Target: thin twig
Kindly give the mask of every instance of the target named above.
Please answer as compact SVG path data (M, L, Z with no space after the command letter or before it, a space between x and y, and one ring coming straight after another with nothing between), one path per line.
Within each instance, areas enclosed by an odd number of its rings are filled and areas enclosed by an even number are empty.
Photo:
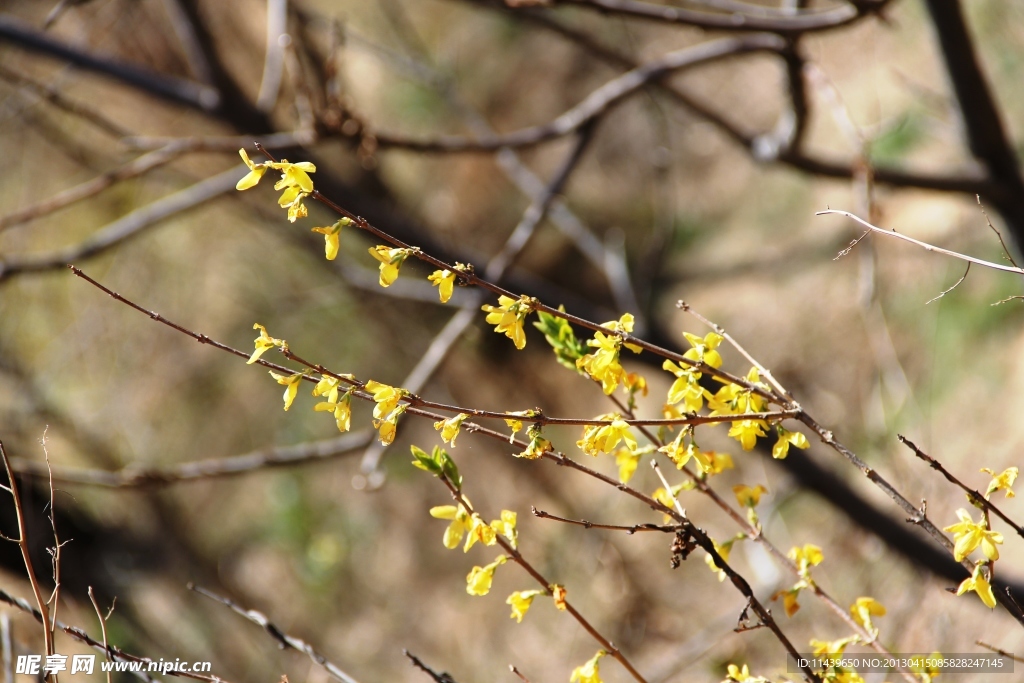
M876 233L898 238L921 247L928 251L932 251L997 270L1024 275L1024 269L1014 266L1008 266L983 260L953 251L938 247L891 230L880 228L853 214L845 211L828 209L824 211L819 211L814 215L822 215L833 214L845 216L859 223L871 231Z
M110 659L106 626L106 622L109 617L109 612L106 618L103 616L95 596L92 586L88 586L88 594L97 616L100 625L103 641L103 648L109 661ZM109 670L106 673L107 683L111 683L111 674ZM114 609L112 604L111 611Z
M966 278L969 273L970 268L972 264L968 261L967 267L963 275L950 287L940 292L940 294L925 302L925 306L943 297L962 283Z
M989 650L1018 662L1024 662L1024 658L1015 655L1002 649L995 647L977 639L976 644Z
M455 679L446 672L438 672L427 665L415 655L407 650L403 649L403 654L410 659L412 665L423 671L437 683L456 683Z
M1024 539L1024 527L1016 523L986 498L976 489L970 488L945 468L939 461L922 451L918 446L902 435L897 435L898 440L906 446L920 459L944 476L946 480L963 490L972 504L979 505L989 512L996 515L1011 527L1020 536Z
M248 610L240 606L229 599L196 585L189 583L188 588L229 608L236 613L253 623L259 626L284 649L293 649L307 655L311 661L323 668L331 677L343 683L358 683L358 681L314 649L311 645L300 639L286 633L270 622L266 616L255 610Z
M531 506L531 511L533 515L539 518L548 519L579 526L589 529L599 529L620 531L624 531L628 534L631 535L641 531L655 531L669 533L673 533L678 529L678 525L658 525L650 523L637 524L630 526L604 524L591 522L587 520L576 520L557 516Z

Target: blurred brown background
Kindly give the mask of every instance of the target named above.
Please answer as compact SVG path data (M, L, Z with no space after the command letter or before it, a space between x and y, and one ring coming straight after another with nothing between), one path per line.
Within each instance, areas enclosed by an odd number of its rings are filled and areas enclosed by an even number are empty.
M684 349L681 331L706 331L673 306L681 297L733 334L794 393L807 410L945 527L965 500L895 441L903 433L975 487L989 481L978 469L1020 465L1024 341L1020 300L991 305L1021 291L1014 276L975 268L957 289L926 305L963 275L963 264L891 239L868 238L841 260L834 256L861 232L841 218L813 216L826 207L847 209L917 238L998 262L1004 257L972 194L992 169L968 150L965 125L924 2L898 0L877 16L800 37L809 112L801 150L854 172L853 180L804 173L785 160L761 162L720 128L653 84L601 117L561 195L587 234L575 240L550 219L543 221L504 282L603 323L630 308L649 336ZM582 43L579 36L637 64L717 36L701 29L597 13L581 6L506 8L499 3L447 1L94 0L54 10L54 2L7 2L0 18L0 215L8 217L139 158L162 139L316 133L290 160L315 159L317 186L345 206L409 241L482 266L506 241L529 202L506 169L527 169L546 182L568 154L572 136L512 153L427 153L387 146L387 133L416 138L513 130L550 121L626 70ZM562 681L598 648L575 622L538 601L520 626L508 618L504 595L533 586L518 567L500 568L490 596L466 596L464 576L495 553L446 551L428 507L449 503L444 487L408 465L408 445L440 443L429 423L406 416L378 471L367 467L362 447L318 463L203 481L120 490L61 483L56 502L70 538L60 618L98 633L85 586L117 600L110 641L147 657L213 661L215 673L231 681L325 681L328 675L299 654L281 651L255 626L185 588L190 580L266 613L280 628L305 639L359 680L427 680L401 656L404 647L459 681L512 680L511 662L533 681ZM0 435L12 457L41 462L44 428L54 465L105 470L168 466L337 437L332 419L314 412L305 389L289 413L281 412L279 387L263 371L148 321L60 268L62 253L100 235L113 221L237 165L237 147L183 154L67 207L0 224ZM423 266L409 262L394 288L381 290L365 236L346 229L338 261L324 261L322 239L308 228L335 220L319 207L293 225L286 221L267 182L241 196L228 182L215 196L73 261L110 288L196 331L248 351L257 321L305 357L359 377L400 385L456 308L438 305ZM784 667L783 653L766 629L733 634L743 598L695 557L671 570L667 536L590 531L532 518L530 506L569 517L628 524L661 518L620 493L550 464L513 460L502 444L464 433L452 453L465 474L467 496L491 518L504 507L519 512L523 553L568 589L576 605L654 681L720 680L729 660L774 678ZM895 652L972 652L977 638L1013 652L1024 640L1009 615L943 591L955 584L911 563L759 453L743 453L722 431L706 443L732 454L737 467L712 481L725 496L736 482L768 486L761 513L766 535L780 548L816 542L827 558L813 576L844 605L869 594L888 607L880 638ZM551 415L592 416L612 409L592 383L556 365L542 337L530 328L524 352L487 328L480 313L421 393L430 399L498 411L541 406ZM693 69L665 81L725 117L750 139L772 131L789 110L785 68L778 57L762 53ZM963 4L978 56L1011 141L1021 139L1024 6L977 0ZM754 543L738 543L731 557L763 598L795 581ZM847 636L847 628L806 593L799 614L779 621L795 643ZM813 440L809 455L901 524L904 515L848 465ZM862 170L869 168L970 180L948 192L878 183L867 201ZM143 68L141 84L27 43L18 30L113 64ZM695 521L720 540L737 531L722 513L692 492L681 501ZM652 386L640 413L657 417L671 376L630 357ZM1007 532L999 576L1022 578L1020 540ZM22 652L40 651L34 623L20 615L12 628ZM28 596L16 554L9 557L1 585ZM575 457L576 428L547 430L555 445ZM176 79L173 98L154 95L156 74ZM606 681L626 681L627 674L609 658L601 670ZM648 493L659 484L643 466L633 482ZM1010 240L1013 229L987 200L994 225ZM357 405L352 428L369 428L369 408ZM729 349L725 367L744 375L748 365ZM611 458L587 462L613 474ZM58 638L58 652L79 648Z

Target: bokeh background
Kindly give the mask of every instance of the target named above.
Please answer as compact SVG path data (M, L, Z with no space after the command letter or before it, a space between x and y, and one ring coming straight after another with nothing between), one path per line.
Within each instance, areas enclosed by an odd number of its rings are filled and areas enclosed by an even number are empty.
M588 234L576 240L544 220L509 272L514 285L601 322L618 317L630 301L645 335L685 349L681 331L706 332L674 305L682 298L740 340L820 421L945 527L965 498L896 441L903 433L974 487L989 481L978 469L1021 465L1024 340L1021 305L1018 278L980 268L938 300L964 273L964 264L892 239L867 238L842 259L835 255L860 233L849 220L814 214L827 207L847 209L925 241L1002 263L1004 254L973 194L865 184L865 168L979 179L926 6L918 0L896 0L878 16L801 38L810 111L801 149L856 171L854 179L826 178L765 161L657 87L645 88L601 118L561 196ZM624 71L581 43L579 36L638 63L716 36L701 29L607 16L573 6L507 8L500 3L441 1L96 0L79 3L4 2L0 68L0 216L9 216L133 161L164 138L263 137L272 132L319 133L298 155L317 160L317 185L382 228L481 266L500 249L530 202L505 171L513 163L549 179L573 144L568 137L512 153L428 153L376 144L373 133L418 137L513 130L551 120ZM109 622L111 643L152 658L207 660L228 681L327 681L327 674L298 652L282 652L259 628L186 588L191 581L266 613L281 629L308 641L360 681L428 679L401 655L405 648L459 681L512 680L511 663L532 681L562 681L598 647L576 623L539 600L520 625L509 619L504 595L533 586L512 564L500 569L490 596L467 596L464 575L494 550L448 551L440 543L445 524L426 513L450 498L437 481L409 465L408 446L440 443L429 422L406 416L378 468L368 468L363 447L315 463L172 485L115 489L59 482L56 501L66 545L59 618L98 633L86 586L118 604ZM304 390L289 413L281 410L280 388L264 371L151 322L61 269L10 268L74 248L137 209L237 165L236 147L185 154L66 207L2 225L0 245L0 438L24 471L43 460L43 434L53 466L107 470L164 467L337 437L337 429ZM248 350L258 321L303 356L338 371L399 386L456 309L437 304L424 267L409 261L395 287L381 290L365 236L346 229L338 261L328 262L313 227L335 220L321 208L290 225L267 182L245 194L226 192L74 262L110 288L198 332ZM465 474L467 496L490 518L504 507L519 513L522 551L546 574L567 586L573 603L653 681L721 680L727 662L749 662L756 673L784 680L785 656L767 629L733 634L743 597L708 570L699 552L675 571L669 567L669 536L585 530L531 517L530 506L568 517L624 524L660 521L660 516L608 487L546 463L515 460L501 443L464 433L451 451ZM766 536L782 549L815 542L827 558L813 576L844 605L868 594L885 604L880 638L893 652L974 652L978 639L1014 652L1024 641L1011 616L945 590L957 584L915 565L759 452L744 453L720 431L701 440L732 455L737 467L712 480L724 496L738 483L768 487L760 512ZM521 353L478 314L421 393L434 400L499 411L542 406L548 414L590 417L612 409L594 383L559 366L536 330ZM666 81L729 119L749 136L772 131L789 106L785 68L777 57L754 54L691 70ZM993 0L962 2L978 55L1011 140L1021 140L1024 6ZM12 40L9 26L21 27L87 54L195 84L196 103L175 102ZM848 636L848 628L806 593L794 618L773 609L794 643ZM796 581L753 542L738 543L731 557L763 599ZM814 440L808 455L902 525L905 515L849 465ZM731 521L702 497L690 492L681 499L692 519L719 540L737 532ZM628 358L651 385L639 413L658 417L671 376L651 364ZM576 428L547 430L556 446L610 474L615 462L578 453ZM42 649L35 622L11 612L16 653ZM1006 533L999 576L1024 579L1020 539ZM20 596L30 593L14 547L6 549L2 587ZM36 507L46 502L44 481L27 475L22 481ZM626 681L627 673L609 658L601 666L606 681ZM643 466L633 482L650 493L659 483ZM369 407L356 405L352 429L369 429ZM745 375L744 359L726 349L726 368ZM988 215L1018 253L1000 213L989 206ZM30 532L44 544L49 530L37 518ZM1021 514L1020 502L1000 500L1010 515ZM201 109L215 88L221 105ZM80 651L59 636L58 652Z

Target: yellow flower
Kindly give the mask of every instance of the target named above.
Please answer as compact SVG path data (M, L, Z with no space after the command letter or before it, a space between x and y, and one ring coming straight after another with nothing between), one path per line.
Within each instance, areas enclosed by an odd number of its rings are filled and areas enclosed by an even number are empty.
M510 618L514 618L520 623L529 609L535 597L544 593L542 590L530 590L526 591L518 591L514 592L507 598L506 603L511 606L512 610Z
M809 644L813 647L813 654L817 656L828 655L838 655L843 654L845 650L849 645L859 643L862 639L857 635L853 635L846 638L840 639L833 641L823 641L812 639Z
M427 277L429 281L439 288L439 295L441 303L447 303L452 296L456 277L455 273L446 269L444 270L437 270Z
M632 395L640 392L643 396L647 396L648 392L648 386L645 378L637 373L625 373L622 378L623 387L626 392Z
M325 235L325 253L327 260L335 260L339 251L340 245L340 240L339 236L342 228L347 226L352 222L349 218L343 217L331 226L325 227L315 227L310 230Z
M390 248L385 245L380 245L369 248L369 254L380 262L379 284L383 287L388 287L398 278L400 267L409 256L420 251L417 247L405 248Z
M714 368L719 368L722 363L722 359L719 353L715 350L725 338L714 332L708 333L703 339L696 335L685 332L683 334L692 347L684 353L684 357L695 362L702 362Z
M282 172L280 180L275 185L275 191L287 188L297 188L307 195L313 191L313 183L308 174L316 171L315 165L310 162L289 163L285 158L278 162L274 162L266 165Z
M773 447L772 454L775 459L783 459L787 456L790 445L794 446L801 449L807 449L810 445L805 435L799 432L786 430L781 425L777 425L776 428L778 435L778 439L776 443Z
M517 301L501 294L498 307L486 304L481 307L483 311L487 312L486 323L496 325L494 332L503 333L514 342L517 349L524 349L526 342L526 338L523 325L525 318L535 309L536 301L530 297L522 296Z
M277 383L286 387L283 396L284 406L284 410L288 411L297 394L299 385L305 376L305 372L301 372L288 376L278 374L270 370L271 375L277 382Z
M655 445L649 445L635 450L624 447L619 448L615 453L615 462L618 468L618 475L621 483L627 483L633 476L637 468L641 456L655 451Z
M346 432L350 430L351 422L351 388L339 398L339 389L340 381L333 377L323 375L313 391L314 396L327 395L327 401L319 403L314 406L314 410L318 412L332 412L336 421L339 431Z
M255 350L248 360L246 364L253 364L268 350L275 347L288 348L286 341L268 336L265 326L255 323L253 329L260 329L260 336L254 340Z
M712 542L716 551L725 563L727 562L732 548L736 541L747 538L742 534L738 534L720 545L712 539ZM715 562L711 554L705 554L705 562L712 571L717 573L719 582L724 581L727 575L723 568L718 566Z
M665 360L662 365L663 369L674 374L677 378L670 388L667 397L668 404L673 405L683 401L686 412L696 413L702 409L705 395L709 395L707 391L700 385L701 373L692 368L680 366L670 360Z
M467 510L461 504L457 506L449 505L432 507L429 512L430 516L440 519L451 520L451 524L447 527L442 541L447 549L453 549L457 547L465 534L471 527L471 519Z
M706 472L710 475L718 474L727 469L734 469L734 464L730 455L725 453L720 453L713 451L707 451L702 454L710 461L710 469Z
M478 541L487 546L495 545L496 541L496 533L493 527L485 523L479 515L475 513L470 517L468 535L463 549L465 553Z
M762 420L740 420L732 422L728 435L739 441L744 450L750 450L754 448L757 438L765 436L764 428L768 425Z
M393 442L397 429L397 419L407 408L406 404L399 405L399 400L408 393L404 390L370 380L365 385L365 390L371 393L376 404L373 413L373 426L379 430L379 436L383 445L388 445Z
M684 429L673 441L658 449L659 451L667 454L669 458L674 461L678 469L682 469L692 457L696 461L700 469L704 472L709 472L711 469L711 460L692 442L692 436L689 443L684 444L685 437L689 436L689 431Z
M958 588L957 593L958 596L970 591L975 591L984 604L990 608L994 608L996 604L996 600L991 585L982 572L982 567L983 563L978 562L975 566L972 576L962 582Z
M769 492L764 486L758 484L755 488L740 484L733 487L734 494L739 504L744 507L756 507L759 503L761 494Z
M871 597L859 597L850 608L850 612L855 621L866 629L873 636L878 635L878 629L873 625L871 616L883 616L887 613L885 607Z
M1005 490L1005 498L1011 498L1016 496L1011 487L1014 483L1019 473L1018 467L1011 467L996 475L994 471L988 468L983 468L979 471L990 474L993 478L986 490L985 498L989 499L991 494L1001 490Z
M454 447L456 439L459 433L462 423L470 416L465 413L461 413L449 419L434 422L434 428L441 432L441 437L444 442Z
M303 202L303 200L309 195L297 187L287 187L279 198L278 201L280 208L288 208L288 220L293 223L298 218L305 217L309 214Z
M961 522L947 527L943 531L954 533L955 546L954 551L955 558L959 563L980 545L986 557L990 560L995 560L1000 557L996 545L1004 543L1002 533L992 531L984 524L986 520L982 516L982 524L974 523L970 513L962 508L957 510L957 514Z
M553 450L550 442L542 436L540 428L535 424L528 428L527 434L530 438L527 448L522 453L516 454L516 457L531 459L535 459L540 458L545 452Z
M245 164L250 170L248 174L238 181L235 189L240 191L249 189L257 185L264 174L269 167L268 163L255 163L251 161L244 149L240 149L239 153Z
M565 611L567 608L566 597L567 593L567 589L563 586L559 584L552 584L549 588L551 592L555 606L558 610Z
M482 567L478 566L474 566L467 577L467 592L471 595L486 595L490 590L495 569L507 561L507 557L501 554L491 563Z
M607 654L605 650L599 650L595 656L582 665L575 668L572 673L570 679L570 683L602 683L599 673L599 660Z
M812 544L806 544L802 547L796 546L789 551L788 556L797 566L799 575L806 580L810 579L809 571L810 567L820 564L824 558L820 547Z
M535 415L535 411L531 410L526 410L524 411L506 411L506 414L517 416L515 417L505 419L506 425L511 429L511 433L509 437L509 442L513 444L516 434L523 429L523 422L517 417L532 417Z
M768 683L768 679L761 677L753 677L750 673L747 665L743 665L742 669L733 664L729 664L727 668L727 677L721 683Z
M517 548L518 531L516 526L517 522L517 512L506 510L502 510L500 514L500 518L491 522L490 525L495 532L505 537L510 545L513 549Z
M711 416L764 412L767 405L766 400L749 389L731 383L723 386L712 396L708 400L709 405L712 409ZM764 384L760 382L758 369L752 367L745 379L751 384L762 388L766 388Z
M598 420L611 420L606 424L589 426L585 428L583 438L577 442L577 446L589 455L596 456L600 453L610 453L621 440L631 451L637 449L637 443L635 437L631 434L629 424L622 420L618 414L598 416Z
M807 587L806 582L802 581L795 584L791 589L784 589L777 591L771 596L771 600L774 601L781 597L783 598L784 611L789 618L799 611L800 607L798 600L799 593L803 588Z

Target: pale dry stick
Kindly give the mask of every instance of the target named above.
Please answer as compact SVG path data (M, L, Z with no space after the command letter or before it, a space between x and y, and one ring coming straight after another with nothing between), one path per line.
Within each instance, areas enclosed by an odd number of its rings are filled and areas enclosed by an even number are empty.
M4 683L14 683L13 639L10 615L5 612L0 615L0 646L2 650L3 677Z
M676 305L678 309L685 311L710 328L726 340L764 377L772 384L779 396L785 398L794 409L801 410L800 406L786 389L775 378L772 373L759 362L721 326L713 322L695 310L686 301L678 300Z
M60 551L63 544L59 538L56 526L55 505L55 493L46 439L47 427L44 431L41 441L47 473L49 493L49 519L54 539L54 547L48 550L51 556L54 587L50 597L47 602L53 604L49 625L51 633L55 630L59 605L59 598L61 585L60 574ZM54 673L54 682L58 676Z
M748 14L727 10L721 13L695 10L677 6L670 6L641 2L637 0L551 0L556 4L572 5L587 8L601 13L667 23L730 31L768 31L783 34L800 34L834 29L862 19L869 12L880 12L891 0L870 0L866 2L841 3L827 9L806 11L795 14L778 14L768 17L760 11Z
M747 36L717 39L668 53L611 80L591 92L583 101L548 123L520 129L509 133L474 137L455 135L443 135L428 139L419 139L388 132L368 132L364 134L380 147L393 147L425 152L485 152L507 147L529 147L573 133L588 123L604 115L614 106L646 85L661 79L669 73L739 55L758 52L784 52L787 48L786 41L780 37L768 34L753 34Z
M141 207L107 225L81 243L51 252L0 260L0 282L14 275L29 272L40 272L65 268L69 262L89 258L118 245L148 228L166 219L199 206L233 189L239 173L245 166L232 168Z
M21 552L26 571L37 605L43 627L45 648L47 656L54 654L53 632L51 627L47 602L44 600L41 587L34 570L31 558L22 503L18 488L8 456L0 440L0 453L9 482L9 488L4 486L12 496L16 515L19 535L16 541ZM56 682L57 674L51 674L52 679Z
M966 278L972 265L969 261L963 275L950 287L942 291L936 296L925 302L925 306L943 297L961 284Z
M604 650L621 664L638 683L648 683L642 675L616 646L596 629L566 598L562 603L564 608L591 637L599 643ZM546 595L553 597L555 583L548 580L501 534L496 534L495 540L507 554L535 580L539 583ZM458 487L444 474L438 475L438 477L448 489L453 499L472 516L476 513Z
M107 633L106 628L106 622L110 615L109 612L106 618L103 616L93 590L92 586L88 586L88 595L96 613L100 625L103 640L102 642L104 651L109 662L110 659ZM106 675L107 683L111 683L111 673L107 670ZM113 612L113 604L110 611Z
M84 630L58 621L57 627L60 631L72 638L91 647L95 650L106 653L113 661L128 662L136 662L159 671L160 663L149 658L130 654L113 645L109 645L105 647L103 643L93 638ZM39 611L26 600L9 594L0 588L0 601L10 605L23 612L32 616L37 621L42 623L43 618ZM165 675L192 679L209 683L230 683L223 678L216 676L182 671L170 670ZM149 675L145 668L139 671L127 669L126 672L147 683L158 683L158 680Z
M531 683L529 679L519 671L517 667L511 664L510 663L509 668L510 672L516 676L524 683Z
M493 281L499 281L527 244L581 159L585 150L593 136L593 128L589 126L581 130L570 151L543 190L533 195L530 204L502 247L489 261L485 268L484 278ZM454 344L475 318L483 299L477 291L473 293L457 312L434 338L426 351L400 386L413 393L419 392L432 376L449 353ZM383 477L379 470L380 461L388 447L378 443L372 443L362 458L361 468L364 478L374 489L383 483Z
M1003 250L1004 255L1009 262L1015 266L1018 266L1002 236L1001 232L994 226L980 198L980 194L976 194L975 197L981 212L985 219L988 226L995 234Z
M288 38L287 29L288 0L266 0L266 30L265 53L263 72L255 106L260 112L270 113L276 104L284 70L285 50Z
M1020 536L1024 539L1024 528L1008 517L1005 513L992 503L976 489L972 489L956 477L937 460L924 452L918 446L902 435L897 435L897 439L906 446L919 458L941 474L945 479L965 492L972 505L980 506L997 516L1012 528Z
M101 131L114 138L120 138L130 135L128 131L98 112L81 103L70 100L64 97L57 88L34 80L29 76L6 65L0 65L0 79L20 86L24 89L32 92L41 99L62 110L79 117Z
M996 647L979 640L974 643L989 650L1018 662L1024 662L1024 658L1015 655L1002 649Z
M372 432L365 430L327 439L291 445L259 449L246 454L224 458L200 460L167 467L128 467L119 471L111 471L83 468L57 467L52 469L53 481L119 489L140 488L152 488L187 482L242 475L278 467L287 467L319 462L352 453L366 446L372 438ZM47 476L47 470L41 463L16 458L11 460L14 471L20 474L36 477Z
M832 214L845 216L859 223L872 232L897 238L914 244L926 250L939 253L992 269L1024 275L1024 269L1014 266L1007 266L987 261L949 250L918 240L893 230L884 229L874 225L850 212L829 209L824 211L819 211L814 215L825 215Z
M275 625L263 614L255 610L243 608L228 598L219 595L197 585L190 583L186 587L197 593L227 607L237 614L260 627L266 633L283 649L293 649L308 656L310 660L319 666L331 677L343 683L358 683L358 681L317 651L313 646L298 638L287 634Z

